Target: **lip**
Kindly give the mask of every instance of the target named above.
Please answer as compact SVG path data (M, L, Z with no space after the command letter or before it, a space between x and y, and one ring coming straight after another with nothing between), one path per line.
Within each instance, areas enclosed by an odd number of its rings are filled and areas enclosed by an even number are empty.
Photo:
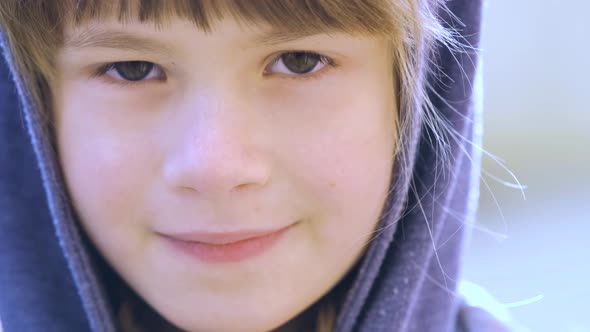
M204 244L217 245L221 245L230 244L250 239L266 236L281 230L283 228L275 228L277 229L257 230L249 230L226 232L201 232L169 233L165 234L165 236L179 240L189 242L196 242Z
M159 234L171 245L176 249L181 251L205 263L229 263L242 261L260 255L268 250L283 237L286 232L295 224L290 225L279 229L255 230L248 230L228 232L192 232L168 234Z

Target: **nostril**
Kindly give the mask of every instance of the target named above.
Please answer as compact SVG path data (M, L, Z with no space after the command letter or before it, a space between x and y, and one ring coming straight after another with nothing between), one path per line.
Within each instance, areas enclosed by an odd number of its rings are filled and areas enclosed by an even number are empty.
M236 186L235 186L233 190L236 191L241 191L246 189L251 185L248 183L243 183L245 184L240 184Z
M271 170L270 160L260 152L247 151L252 147L244 148L243 143L227 144L218 142L210 145L205 149L195 148L190 144L181 147L181 150L170 155L166 160L162 171L167 182L170 187L180 189L185 193L195 193L206 196L225 195L231 192L236 193L243 193L264 186L270 180Z
M179 186L179 189L184 192L186 191L187 192L194 192L198 193L199 191L193 187L187 186Z

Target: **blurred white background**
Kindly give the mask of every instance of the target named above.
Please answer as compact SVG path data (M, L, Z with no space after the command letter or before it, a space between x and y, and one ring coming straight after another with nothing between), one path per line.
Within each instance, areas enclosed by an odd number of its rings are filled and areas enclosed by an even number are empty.
M504 160L505 164L526 187L524 200L521 192L484 175L490 189L482 182L478 225L482 228L474 231L467 253L464 276L488 289L501 303L524 302L509 310L513 316L532 331L582 332L590 330L590 214L590 108L588 100L590 94L590 1L524 0L496 0L487 2L482 39L485 92L485 125L484 148ZM483 169L505 181L515 181L489 157L484 157ZM526 305L527 299L535 302Z

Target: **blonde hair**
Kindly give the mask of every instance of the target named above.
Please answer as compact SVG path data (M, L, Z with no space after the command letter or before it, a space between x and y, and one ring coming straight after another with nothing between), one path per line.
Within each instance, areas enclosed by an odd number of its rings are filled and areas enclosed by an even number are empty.
M390 41L394 75L396 79L399 113L397 120L398 133L404 133L401 129L407 126L412 127L415 112L420 112L425 121L435 126L437 116L426 97L423 80L426 57L436 42L453 44L453 34L442 26L438 18L438 10L445 7L442 0L247 0L0 0L0 23L3 29L13 65L17 71L18 79L28 93L29 102L39 114L47 131L51 131L52 97L51 82L56 76L55 56L64 42L64 27L68 24L78 25L90 20L115 17L123 23L135 20L154 23L157 27L176 17L191 20L200 30L211 31L219 20L229 17L246 24L266 24L285 33L305 34L338 31L354 34L385 37ZM318 303L316 331L332 331L338 312L338 304L327 297ZM402 134L398 139L398 149L405 142Z

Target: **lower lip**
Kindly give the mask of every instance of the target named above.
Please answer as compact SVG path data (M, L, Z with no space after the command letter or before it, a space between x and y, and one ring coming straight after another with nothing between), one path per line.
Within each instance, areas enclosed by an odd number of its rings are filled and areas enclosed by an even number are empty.
M179 240L174 238L166 237L164 238L175 247L205 263L233 263L242 261L260 255L270 249L274 244L278 242L291 227L290 226L277 231L263 236L245 240L227 244L217 245Z

